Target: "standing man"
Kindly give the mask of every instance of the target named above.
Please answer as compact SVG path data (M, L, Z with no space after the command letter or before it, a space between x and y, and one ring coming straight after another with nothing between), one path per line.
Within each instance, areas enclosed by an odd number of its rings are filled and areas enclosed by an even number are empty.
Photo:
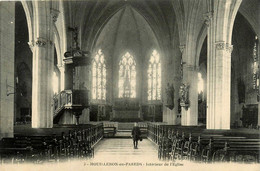
M133 128L132 131L132 135L134 147L134 149L137 149L138 141L140 139L141 133L140 129L137 124L138 123L135 123Z

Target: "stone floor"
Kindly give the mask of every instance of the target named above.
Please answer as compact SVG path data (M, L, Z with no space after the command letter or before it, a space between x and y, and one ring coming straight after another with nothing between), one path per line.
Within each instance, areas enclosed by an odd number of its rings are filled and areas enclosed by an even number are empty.
M112 160L110 161L121 160L123 161L126 160L136 161L137 162L141 160L156 161L158 160L157 155L157 147L152 142L147 139L142 140L144 141L139 141L138 145L138 149L134 149L133 147L133 143L132 139L126 139L112 138L114 139L108 138L110 139L103 139L100 143L95 146L95 160L99 161L100 160L104 159L107 161Z

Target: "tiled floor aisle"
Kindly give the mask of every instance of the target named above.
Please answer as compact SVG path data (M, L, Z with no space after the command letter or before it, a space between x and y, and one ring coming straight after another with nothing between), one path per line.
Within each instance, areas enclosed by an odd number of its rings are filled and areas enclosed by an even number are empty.
M158 161L157 154L157 150L155 145L147 139L145 139L138 144L138 149L134 149L133 147L133 143L132 139L104 139L96 146L95 147L95 156L94 160L98 161L102 161L103 158L107 161L105 162L112 161L130 161L134 162L147 161Z

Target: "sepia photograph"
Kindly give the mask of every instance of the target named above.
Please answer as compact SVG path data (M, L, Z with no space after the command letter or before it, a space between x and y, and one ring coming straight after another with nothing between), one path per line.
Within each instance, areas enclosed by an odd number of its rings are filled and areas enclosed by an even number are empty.
M7 171L111 171L122 170L137 171L260 171L260 88L259 84L260 70L259 44L260 24L260 0L255 0L0 0L0 171Z

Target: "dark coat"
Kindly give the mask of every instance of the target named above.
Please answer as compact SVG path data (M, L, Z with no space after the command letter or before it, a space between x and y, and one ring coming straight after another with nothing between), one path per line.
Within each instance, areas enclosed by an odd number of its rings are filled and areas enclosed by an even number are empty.
M134 126L132 130L132 136L134 140L139 140L141 135L141 132L139 127L138 126Z

